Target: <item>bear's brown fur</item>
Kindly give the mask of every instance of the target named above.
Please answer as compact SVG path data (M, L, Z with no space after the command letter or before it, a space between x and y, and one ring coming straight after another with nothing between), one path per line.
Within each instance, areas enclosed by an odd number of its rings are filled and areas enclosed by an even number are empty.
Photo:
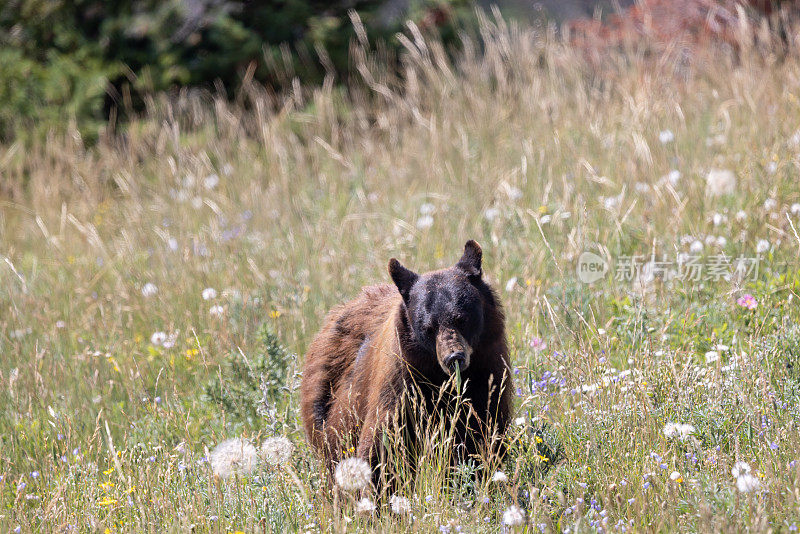
M469 403L465 416L459 418L455 438L465 454L502 453L501 437L509 421L512 404L512 388L502 309L495 293L482 279L481 248L473 241L468 241L461 259L454 267L419 275L405 268L394 259L389 261L389 271L395 284L365 287L355 299L332 310L307 352L301 390L301 408L304 427L311 445L322 456L331 475L339 460L351 456L362 457L376 469L382 455L381 432L405 410L403 398L414 389L424 408L432 414L439 412L441 387L458 366L464 386L463 398Z

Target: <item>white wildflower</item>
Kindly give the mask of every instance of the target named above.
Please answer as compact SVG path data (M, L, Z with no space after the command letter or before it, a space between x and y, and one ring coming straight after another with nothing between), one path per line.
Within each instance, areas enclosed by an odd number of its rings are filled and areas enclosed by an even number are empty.
M517 277L511 277L507 282L505 286L505 290L508 292L513 291L516 286L517 282Z
M719 360L719 352L717 351L711 350L713 351L708 351L705 353L705 357L706 363L713 363Z
M772 198L768 198L764 203L763 207L765 211L770 211L774 210L777 206L778 204L777 200L776 200Z
M430 228L433 224L434 220L431 215L423 215L417 219L416 226L420 229L426 229Z
M421 215L430 215L434 213L435 211L435 206L431 203L426 202L421 205L420 206L419 211Z
M673 422L668 422L663 429L663 434L668 438L674 438L679 436L678 424Z
M690 424L668 422L664 427L663 432L666 438L676 438L683 441L689 438L696 430L694 426Z
M149 297L154 295L159 291L156 285L150 282L148 282L142 287L141 292L144 297Z
M740 461L735 463L731 471L733 477L737 478L743 475L751 473L751 466L746 462Z
M711 169L706 176L706 195L714 197L728 195L735 193L736 187L736 178L733 172L728 170Z
M204 180L203 184L206 190L211 190L216 188L220 181L219 175L215 174L209 174Z
M761 484L758 478L748 473L747 473L737 477L736 483L738 491L744 493L756 491L760 488Z
M685 423L679 425L678 429L680 436L681 440L685 440L689 438L693 434L694 434L696 430L694 426L690 424Z
M490 207L492 208L487 208L484 212L484 216L488 221L492 221L498 217L499 213L499 209L495 207Z
M504 483L508 482L508 478L506 474L502 471L498 470L492 476L491 481L494 482L500 483Z
M523 525L525 521L525 512L519 507L515 505L511 505L510 507L506 509L503 513L503 522L506 526L511 527L517 527Z
M777 162L773 161L772 161L768 163L767 167L767 171L769 174L773 174L777 171L778 167L778 166Z
M202 292L202 298L205 300L212 300L216 298L217 296L217 290L211 287L207 287L209 288L205 288Z
M769 251L770 247L770 243L767 239L762 239L757 242L756 249L757 253L761 254L766 252Z
M392 512L398 515L405 515L411 512L411 501L407 498L402 496L396 495L392 495L389 502Z
M718 226L723 223L726 222L727 218L722 214L718 213L714 213L712 217L712 221L715 226Z
M659 133L659 141L663 144L667 144L674 141L675 137L673 132L669 129L665 129Z
M150 340L151 344L155 346L159 346L163 344L168 338L166 333L162 331L157 331L152 334Z
M163 347L168 349L174 347L177 341L177 339L179 332L176 331L169 334L166 339L161 343Z
M372 476L372 471L370 466L364 459L352 457L343 460L337 465L334 474L334 478L337 485L346 491L356 491L364 488L369 484Z
M800 203L793 203L790 208L790 212L794 215L800 215Z
M736 214L736 220L742 222L746 220L747 218L747 214L748 213L743 210L739 210Z
M516 201L522 198L523 194L519 188L512 186L508 186L510 187L506 187L506 192L508 196L511 201Z
M727 239L723 236L718 236L716 239L716 245L721 248L725 247L727 243Z
M238 438L232 438L224 441L217 445L213 451L209 454L209 463L214 474L224 479L228 478L232 475L237 474L247 474L253 471L256 464L257 456L257 452L254 446L246 440Z
M678 183L681 177L681 172L673 169L666 175L666 179L672 186L676 186Z
M672 471L669 477L671 481L677 481L679 482L682 481L682 478L679 472L675 471Z
M213 316L220 317L224 314L224 308L220 305L214 305L209 309L209 313Z
M375 511L376 507L374 502L368 498L365 497L356 502L355 507L355 511L360 514L371 514Z
M690 252L694 254L698 254L703 251L704 246L702 242L698 240L696 240L691 244L690 248Z
M260 449L261 455L267 463L277 466L287 464L294 450L294 446L290 440L282 436L266 438Z
M613 197L600 197L600 201L601 200L605 209L612 211L616 209L621 203L623 199L624 191L618 195Z

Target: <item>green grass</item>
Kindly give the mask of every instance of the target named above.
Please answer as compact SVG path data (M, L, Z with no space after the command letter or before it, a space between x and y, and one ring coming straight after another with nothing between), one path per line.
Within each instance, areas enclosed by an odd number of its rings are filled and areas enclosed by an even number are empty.
M252 86L235 105L196 94L152 103L150 112L124 132L87 149L77 134L34 146L0 145L0 475L0 530L116 532L413 530L500 531L503 510L515 503L527 509L527 530L590 532L598 527L644 531L785 531L800 520L800 377L800 240L797 236L800 164L800 56L711 49L690 57L621 50L591 68L576 52L549 36L485 20L482 56L474 43L451 65L437 43L410 37L403 80L356 52L366 80L343 91L310 86L279 100ZM442 476L435 461L404 486L414 517L398 517L387 510L370 518L354 514L350 495L333 500L299 426L297 390L304 352L329 309L368 284L389 281L385 265L392 256L418 272L452 265L469 237L484 246L484 271L502 296L519 391L504 484L471 475L480 465L461 465L453 476ZM630 281L616 278L620 257L664 255L672 261L711 234L727 242L704 245L700 256L755 257L759 240L769 240L756 276L746 279L686 281L669 275ZM236 436L259 442L275 435L288 437L297 447L286 467L259 463L253 472L224 480L214 477L205 458L217 443ZM584 250L611 261L611 273L591 285L579 282L575 263ZM730 169L738 180L733 195L707 194L706 175L712 169ZM737 460L749 463L761 489L739 493L731 469ZM696 431L684 442L663 435L667 422L692 424ZM753 311L735 303L746 292L759 302ZM175 341L168 347L150 342L156 331ZM663 130L675 132L673 142L659 142ZM209 286L219 294L208 301L200 294ZM146 283L156 284L155 295L142 295ZM675 184L662 177L679 170Z

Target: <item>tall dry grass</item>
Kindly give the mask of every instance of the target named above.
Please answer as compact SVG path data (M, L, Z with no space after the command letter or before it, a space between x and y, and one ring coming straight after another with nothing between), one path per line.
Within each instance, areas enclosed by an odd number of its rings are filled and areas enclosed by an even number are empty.
M153 100L142 119L88 148L76 132L33 146L0 146L0 355L0 436L0 529L116 531L405 530L500 531L504 511L514 503L525 507L529 530L735 531L788 530L798 519L797 357L800 353L797 300L800 149L800 57L765 45L694 50L679 45L655 55L644 42L612 53L594 65L551 33L517 27L496 17L483 17L479 37L464 37L463 51L452 57L412 26L400 38L405 48L401 72L390 72L356 42L352 60L362 78L343 88L330 82L279 96L248 85L232 104L208 93ZM453 476L441 476L442 459L431 461L406 488L414 516L358 516L344 500L334 508L298 425L295 393L302 354L327 310L365 285L388 280L385 262L394 255L416 271L452 264L468 237L483 244L486 274L503 296L519 394L504 483L476 477L468 464ZM703 258L760 255L760 270L754 280L683 280L672 275L616 279L620 257L696 253ZM269 435L286 435L298 446L287 466L264 465L223 481L207 466L207 449L234 435L257 441ZM275 382L254 371L265 327L290 350ZM584 250L610 261L613 271L591 286L578 281L574 266ZM706 181L711 169L731 170L737 182L732 193L715 196ZM742 493L730 471L736 461L748 461L759 488ZM237 389L254 377L263 397L253 418ZM693 425L683 441L663 434L669 421ZM227 405L210 400L207 386L216 379ZM759 302L752 311L735 303L746 291ZM209 286L218 294L207 301L200 295Z

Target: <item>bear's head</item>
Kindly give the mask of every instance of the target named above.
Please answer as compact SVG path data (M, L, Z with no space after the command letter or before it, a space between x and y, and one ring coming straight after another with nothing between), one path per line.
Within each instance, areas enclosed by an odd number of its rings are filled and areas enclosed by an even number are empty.
M389 272L402 297L409 325L418 345L436 359L443 370L449 375L458 367L462 372L469 367L474 350L485 328L487 299L491 298L491 291L482 279L482 251L478 243L470 239L465 246L463 256L453 267L420 275L406 268L393 257L388 264Z

